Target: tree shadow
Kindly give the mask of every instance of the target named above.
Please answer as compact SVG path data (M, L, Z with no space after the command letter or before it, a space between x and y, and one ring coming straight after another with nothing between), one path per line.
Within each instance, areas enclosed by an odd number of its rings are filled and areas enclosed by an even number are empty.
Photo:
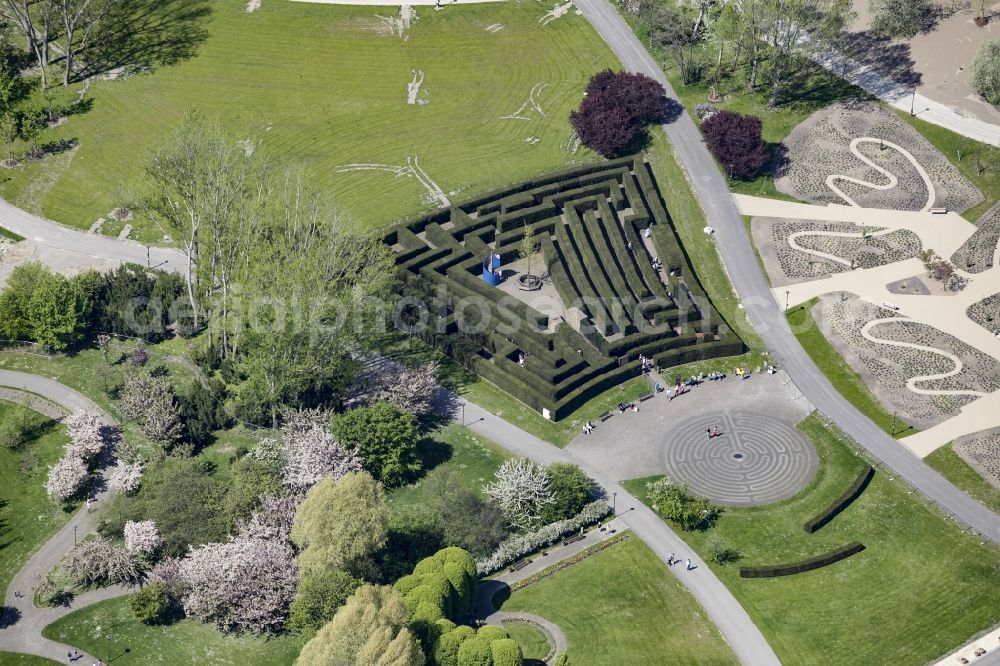
M79 80L120 68L146 70L174 64L194 56L198 47L209 35L205 24L212 11L208 0L133 0L129 2L115 3L102 21L101 32L81 54L80 61L87 63L78 74Z
M20 621L22 614L20 610L10 606L0 606L0 629L6 629L16 624Z
M425 476L432 470L444 463L450 460L453 456L453 447L448 443L433 439L428 437L420 440L417 444L417 455L420 461L421 470L417 478L407 480L411 483Z
M903 94L920 85L922 79L921 74L914 69L914 64L909 43L903 42L896 42L871 31L845 33L836 47L853 61L854 69L838 69L834 72L841 77L850 74L858 74L860 70L870 71L880 75L881 81L870 77L866 82L866 90L879 97Z
M660 124L669 124L677 120L681 116L684 111L683 105L678 101L672 98L666 98L664 106L664 113L660 120Z

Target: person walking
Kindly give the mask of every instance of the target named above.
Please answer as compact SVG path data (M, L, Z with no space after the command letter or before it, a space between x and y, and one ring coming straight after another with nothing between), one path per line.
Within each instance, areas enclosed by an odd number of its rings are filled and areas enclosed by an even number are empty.
M708 437L708 439L712 439L712 432L711 428L706 428L706 430L705 431Z
M720 435L719 431L717 427L713 427L710 436L712 438L716 438L720 436Z
M692 565L690 558L689 557L686 561L686 570L690 571L693 568Z

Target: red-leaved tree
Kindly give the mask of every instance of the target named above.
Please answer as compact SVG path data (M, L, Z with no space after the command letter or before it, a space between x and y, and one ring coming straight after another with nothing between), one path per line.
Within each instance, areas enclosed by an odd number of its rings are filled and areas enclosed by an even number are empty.
M605 70L592 77L578 111L570 112L571 123L582 143L607 157L612 157L630 147L647 125L667 121L668 107L664 87L647 75Z
M708 148L732 178L747 180L752 179L771 159L770 151L762 136L762 124L759 118L752 116L746 116L728 111L719 111L706 118L701 126Z

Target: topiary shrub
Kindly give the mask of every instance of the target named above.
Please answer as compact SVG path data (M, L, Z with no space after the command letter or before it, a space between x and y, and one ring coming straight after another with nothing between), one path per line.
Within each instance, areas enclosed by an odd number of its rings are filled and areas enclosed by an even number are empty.
M129 598L129 605L136 619L144 624L157 624L165 622L170 616L172 603L163 583L153 582L145 586Z
M489 641L477 635L469 638L461 643L458 653L458 666L492 666L492 649Z
M520 646L512 639L508 638L494 641L490 644L493 661L493 666L522 666L523 662L523 655Z
M717 160L731 177L743 180L751 180L770 162L771 156L767 145L762 136L762 124L759 118L752 116L745 116L729 111L719 111L706 118L701 124L702 131L705 136L707 146Z
M740 569L740 577L745 578L758 578L777 577L791 575L825 567L865 550L865 546L859 542L853 542L846 545L815 557L797 562L760 567L748 567Z
M808 533L814 533L830 522L864 492L874 475L876 469L869 465L861 472L849 488L823 511L819 514L805 523L804 530Z
M433 656L435 663L439 666L458 666L459 662L459 650L463 642L475 636L475 631L470 627L462 625L454 628L446 632L442 632L435 644L433 650Z

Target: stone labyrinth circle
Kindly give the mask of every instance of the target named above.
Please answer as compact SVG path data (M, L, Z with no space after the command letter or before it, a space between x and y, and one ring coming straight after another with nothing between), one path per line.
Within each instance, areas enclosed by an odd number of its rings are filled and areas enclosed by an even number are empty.
M666 475L673 482L687 484L693 493L704 496L720 504L742 506L766 504L793 496L806 487L814 477L818 466L818 456L810 440L797 428L756 413L735 411L716 415L703 414L680 421L668 433L664 453ZM709 440L706 430L716 427L722 434Z

